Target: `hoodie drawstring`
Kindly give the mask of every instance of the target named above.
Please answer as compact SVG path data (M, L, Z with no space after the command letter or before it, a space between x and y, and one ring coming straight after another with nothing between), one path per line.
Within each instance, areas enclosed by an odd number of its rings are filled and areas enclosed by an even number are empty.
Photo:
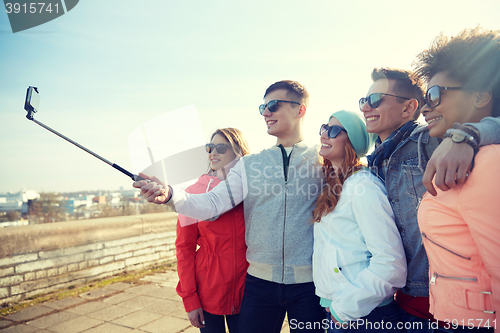
M418 167L421 172L424 172L425 170L422 164L422 159L421 155L422 147L422 141L423 133L425 132L421 132L419 135L417 143L418 157Z
M210 178L210 179L207 186L206 191L207 193L209 190L210 186L213 181L213 178Z

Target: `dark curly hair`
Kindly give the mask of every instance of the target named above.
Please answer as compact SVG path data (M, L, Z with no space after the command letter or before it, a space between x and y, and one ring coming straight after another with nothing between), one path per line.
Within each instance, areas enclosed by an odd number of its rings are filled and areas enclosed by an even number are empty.
M492 95L493 104L492 109L492 116L500 116L500 31L486 30L479 26L473 29L466 29L454 37L446 37L441 34L437 36L429 48L418 55L416 60L413 64L415 74L427 82L435 75L441 72L445 72L448 77L453 80L459 82L467 89L475 91L490 92Z

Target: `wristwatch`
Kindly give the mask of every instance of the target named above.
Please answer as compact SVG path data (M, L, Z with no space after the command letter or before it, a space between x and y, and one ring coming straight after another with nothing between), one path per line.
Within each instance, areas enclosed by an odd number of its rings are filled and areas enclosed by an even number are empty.
M460 143L464 142L470 145L472 148L477 149L478 147L477 142L473 136L461 130L455 129L448 129L445 134L444 138L450 137L454 143Z
M473 148L473 157L471 162L471 166L469 171L472 171L474 164L475 157L479 149L478 143L476 139L473 135L466 132L460 129L452 128L447 130L444 136L444 138L446 138L450 137L453 142L457 143L461 143L463 142L467 144Z

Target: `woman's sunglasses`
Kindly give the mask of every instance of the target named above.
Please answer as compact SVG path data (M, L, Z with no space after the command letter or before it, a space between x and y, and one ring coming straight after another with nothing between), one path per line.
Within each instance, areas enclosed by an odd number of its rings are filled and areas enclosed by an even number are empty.
M399 98L407 100L412 100L409 98L404 97L383 93L375 93L371 94L367 97L362 97L359 101L359 105L360 111L366 102L372 108L376 108L380 105L382 96L390 96Z
M327 132L329 138L336 138L341 131L347 132L345 129L337 125L330 126L326 124L322 124L320 128L319 135L322 135L323 133Z
M300 105L300 103L294 101L278 100L274 100L270 101L266 104L261 104L259 107L259 111L261 115L265 112L266 106L270 112L276 112L278 108L278 103L281 102L285 102L289 103L296 104Z
M213 153L211 152L215 149L219 154L225 154L228 148L232 147L231 146L227 144L221 143L216 145L212 143L208 143L210 144L206 144L206 149L207 153Z
M434 108L438 106L441 102L441 91L444 90L456 90L463 89L463 87L443 87L436 85L434 85L428 89L425 95L425 104L430 108Z

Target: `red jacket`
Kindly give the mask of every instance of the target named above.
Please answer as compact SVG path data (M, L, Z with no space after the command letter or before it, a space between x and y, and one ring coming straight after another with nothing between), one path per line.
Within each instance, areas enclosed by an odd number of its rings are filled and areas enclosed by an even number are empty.
M243 293L247 268L244 217L242 204L239 205L222 215L216 221L192 223L197 221L181 215L178 216L177 227L176 250L179 281L177 288L178 295L182 297L186 313L201 307L210 314L221 315L239 314ZM220 182L220 178L202 175L195 184L185 190L189 193L204 193L210 191Z

